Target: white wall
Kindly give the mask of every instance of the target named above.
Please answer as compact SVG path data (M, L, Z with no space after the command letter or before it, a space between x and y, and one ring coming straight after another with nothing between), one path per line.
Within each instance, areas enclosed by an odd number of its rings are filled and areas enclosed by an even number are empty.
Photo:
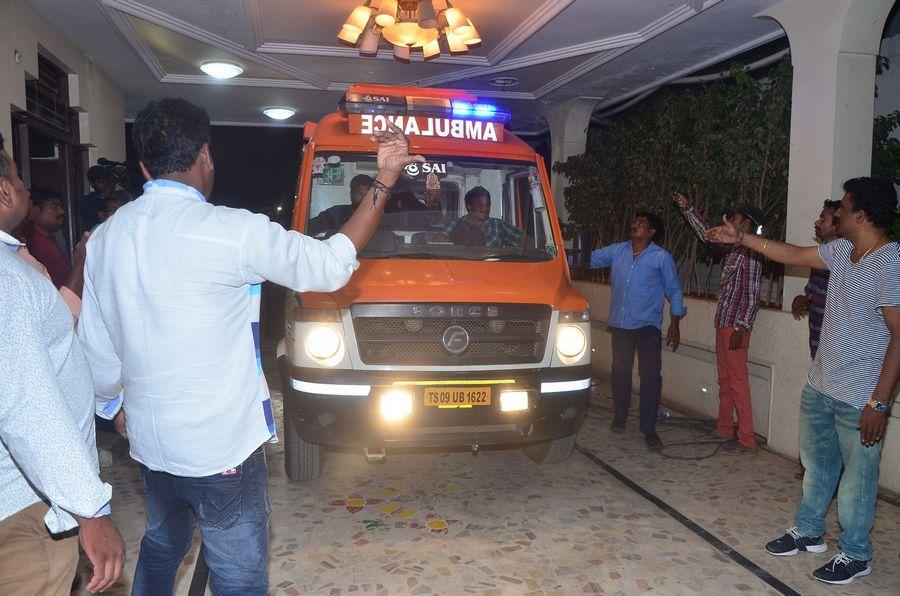
M70 105L80 112L80 142L91 147L90 156L93 164L100 156L119 161L125 159L124 104L122 91L66 38L62 35L25 0L1 0L0 5L0 130L10 150L11 137L11 122L7 110L25 110L25 79L38 77L38 47L42 48L70 73ZM21 58L17 63L17 52Z
M759 312L751 339L749 355L755 431L767 437L769 448L791 458L799 458L798 442L799 400L809 366L808 329L806 318L798 322L787 312L765 309ZM718 413L718 389L715 365L715 334L713 324L716 306L714 301L687 297L685 302L689 312L681 322L682 347L674 353L665 347L663 353L663 400L715 419ZM884 488L900 494L900 406L894 408L893 419L889 425L882 456L880 485ZM610 290L609 285L576 281L576 286L589 302L592 319L606 321L609 312ZM603 327L594 327L592 336L594 373L605 377L609 377L611 362L610 337ZM710 391L705 394L701 391L702 384ZM636 374L634 390L638 389Z

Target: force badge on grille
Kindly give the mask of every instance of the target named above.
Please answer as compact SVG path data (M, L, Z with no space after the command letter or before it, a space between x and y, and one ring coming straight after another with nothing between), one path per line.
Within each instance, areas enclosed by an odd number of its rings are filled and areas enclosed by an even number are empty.
M447 351L453 354L460 354L468 348L470 341L469 335L465 328L458 325L454 325L447 328L444 332L442 338L442 342Z

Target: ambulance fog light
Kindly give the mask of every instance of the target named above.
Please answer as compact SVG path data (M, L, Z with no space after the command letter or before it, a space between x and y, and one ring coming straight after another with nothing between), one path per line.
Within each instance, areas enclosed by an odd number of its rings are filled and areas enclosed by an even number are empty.
M524 411L528 409L528 393L525 391L519 391L502 391L500 395L500 403L502 412Z
M382 418L390 422L397 422L411 415L413 398L412 394L408 391L392 390L380 396L379 408Z
M343 350L343 342L341 334L338 330L333 327L325 325L321 325L315 327L308 332L305 341L305 348L309 356L321 364L332 366L341 359Z
M557 333L556 348L560 357L563 362L568 364L577 361L584 354L587 344L585 333L580 327L573 325L560 325Z

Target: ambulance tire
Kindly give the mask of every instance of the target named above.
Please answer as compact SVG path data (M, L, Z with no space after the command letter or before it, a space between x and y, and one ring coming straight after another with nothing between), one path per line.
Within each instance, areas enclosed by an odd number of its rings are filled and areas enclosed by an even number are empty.
M289 479L295 481L311 480L320 477L323 469L324 461L324 454L320 445L304 441L298 432L291 416L286 411L284 418L284 464L285 472Z
M524 448L526 455L533 461L540 464L557 464L566 460L572 453L576 444L577 432L568 436L528 446Z

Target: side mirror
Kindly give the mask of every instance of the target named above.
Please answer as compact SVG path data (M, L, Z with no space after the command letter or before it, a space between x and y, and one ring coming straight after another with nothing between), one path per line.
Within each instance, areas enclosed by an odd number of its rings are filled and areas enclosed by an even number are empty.
M579 231L574 234L572 241L572 248L571 252L573 257L572 264L578 267L589 267L590 261L590 256L594 241L594 234L589 231Z

